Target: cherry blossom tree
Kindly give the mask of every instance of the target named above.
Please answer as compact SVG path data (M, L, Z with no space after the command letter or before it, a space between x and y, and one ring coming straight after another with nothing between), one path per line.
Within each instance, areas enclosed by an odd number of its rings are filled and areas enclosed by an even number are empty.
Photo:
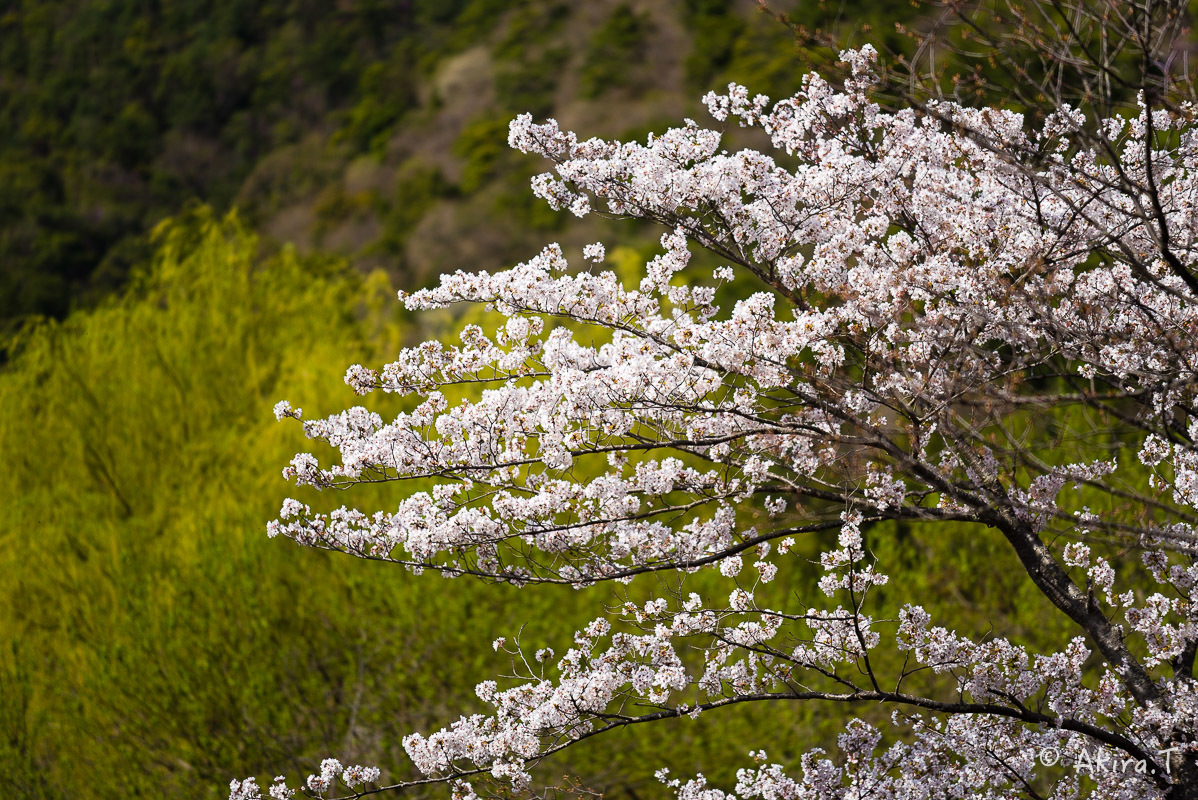
M532 189L557 209L661 223L661 247L632 286L605 268L605 244L592 244L574 261L556 244L507 271L444 274L438 286L400 296L413 311L481 303L501 321L489 330L470 324L456 342L426 341L378 368L351 366L345 380L359 394L382 391L414 398L409 411L387 420L361 406L303 424L306 435L339 450L339 464L300 453L283 472L300 485L333 490L368 482L433 481L431 491L399 491L394 508L319 511L289 499L268 530L307 545L424 571L516 583L561 583L596 593L598 614L561 656L495 640L528 670L523 681L479 683L477 697L493 710L403 741L423 780L380 786L378 770L325 761L303 790L352 796L440 781L471 800L486 779L530 791L539 762L604 732L758 702L840 704L848 721L834 751L813 750L789 766L752 751L734 786L710 787L703 775L658 775L680 800L981 797L1198 798L1198 605L1198 214L1198 139L1194 106L1141 96L1132 111L1101 117L1061 102L1034 131L1021 113L926 97L919 108L885 109L871 98L877 53L868 46L840 54L851 74L839 88L810 73L795 96L773 103L736 85L705 98L715 129L690 121L642 143L585 139L524 115L511 124L509 144L553 163ZM1076 632L1058 651L1037 652L997 630L983 638L960 635L910 597L896 614L880 614L874 598L889 576L867 541L892 520L924 527L968 524L1007 543L1029 581ZM802 543L828 530L837 542L821 554L819 581L790 587L786 604L760 601ZM677 576L677 591L603 610L604 589L656 572ZM729 122L762 130L766 151L720 149ZM257 798L262 790L252 778L232 784L231 799ZM885 725L853 718L880 704L893 712ZM268 794L293 795L281 778ZM275 414L302 419L285 401Z

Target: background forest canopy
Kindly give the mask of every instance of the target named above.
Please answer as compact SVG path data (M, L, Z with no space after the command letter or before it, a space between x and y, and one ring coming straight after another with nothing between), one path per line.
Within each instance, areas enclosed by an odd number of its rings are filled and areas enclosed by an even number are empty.
M407 342L461 329L471 317L425 315L420 331L394 308L394 288L420 286L445 269L494 268L526 258L551 238L576 249L596 238L626 243L608 255L629 276L655 252L660 231L551 212L528 191L528 179L544 167L505 146L508 120L526 110L588 134L633 138L701 113L698 97L733 80L778 99L790 95L819 47L796 47L796 31L745 2L508 2L504 0L127 2L61 0L0 4L0 318L6 362L0 370L0 456L8 471L0 502L0 772L21 797L222 797L231 778L284 770L300 774L325 754L389 767L391 780L408 778L400 738L411 730L436 728L469 708L475 682L506 667L487 644L498 628L547 644L568 636L591 612L571 590L524 589L512 620L513 588L439 582L266 540L262 530L287 490L277 470L303 443L298 431L275 423L269 409L283 396L317 416L345 407L345 365L382 363ZM876 544L930 612L953 608L965 634L983 633L1000 619L1029 642L1058 646L1065 629L1043 624L1044 601L1020 581L1002 542L978 538L965 526L933 538L898 524ZM679 727L672 743L638 731L555 762L563 780L637 798L660 765L729 779L743 755L739 740L768 724L779 741L832 743L842 723L816 708L752 709ZM879 0L845 12L841 3L804 3L789 10L798 31L902 51L911 47L894 23L917 29L928 11L904 0ZM786 582L812 582L818 569L798 559ZM403 407L393 399L375 408L385 414ZM986 573L986 584L959 578Z
M427 278L444 261L510 258L529 246L508 231L530 237L563 224L531 201L524 185L536 166L508 155L503 139L507 121L518 112L553 113L610 135L645 129L696 105L702 92L733 77L787 94L796 74L789 30L744 4L691 0L667 3L453 0L398 2L125 2L61 0L9 3L0 16L0 248L7 260L0 287L0 319L36 312L57 317L110 291L151 252L146 235L152 225L195 200L224 210L237 206L254 227L273 239L350 256L359 264L388 265L394 277ZM490 218L461 237L462 219ZM459 252L440 241L467 238L473 245ZM869 12L880 24L889 11L883 3ZM612 101L623 107L619 116L603 113ZM815 17L830 14L819 3Z

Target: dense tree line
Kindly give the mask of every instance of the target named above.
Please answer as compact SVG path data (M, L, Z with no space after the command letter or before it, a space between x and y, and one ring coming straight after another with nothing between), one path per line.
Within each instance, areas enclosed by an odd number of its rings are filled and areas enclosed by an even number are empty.
M227 209L239 204L255 225L289 202L314 206L317 219L302 233L321 245L321 231L359 214L378 222L366 254L399 261L406 235L429 206L392 190L355 195L338 186L346 165L361 155L402 172L403 144L453 99L437 95L437 68L465 49L482 47L491 54L484 66L495 96L472 98L474 124L505 123L515 113L549 114L561 109L563 80L586 99L620 89L648 107L685 91L687 102L730 76L778 91L795 76L794 51L785 28L731 3L696 0L653 7L655 13L621 2L598 4L587 14L559 0L371 0L338 4L289 0L259 2L50 0L8 3L0 14L0 245L6 264L0 276L0 320L35 313L58 317L113 290L150 251L145 234L157 222L195 201ZM438 179L436 199L484 194L489 186L510 200L528 176L528 169L477 169L494 158L455 121L452 133L466 136L456 148L468 165L465 181ZM666 84L644 65L646 55L668 60L681 63L685 84ZM821 3L800 10L802 20L832 30L840 9ZM891 9L882 5L836 29L859 34L858 25L881 27ZM353 256L360 250L328 240L323 243ZM683 36L665 36L676 25ZM392 169L379 180L396 180Z

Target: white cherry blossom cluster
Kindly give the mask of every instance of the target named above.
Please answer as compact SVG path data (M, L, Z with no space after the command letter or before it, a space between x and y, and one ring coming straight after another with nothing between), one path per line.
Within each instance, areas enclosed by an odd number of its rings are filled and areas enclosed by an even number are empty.
M410 397L409 410L388 420L361 406L304 425L305 434L339 453L331 465L302 452L283 471L298 484L326 490L366 482L432 481L382 509L321 512L289 499L268 531L310 545L455 576L587 586L650 572L708 570L727 590L633 603L583 629L557 665L546 648L530 658L496 640L528 672L509 684L479 683L478 697L494 710L403 741L417 770L471 799L478 774L527 790L539 759L602 731L764 700L890 704L894 732L855 721L846 727L835 756L812 750L787 769L758 753L733 788L661 776L683 800L886 797L1193 798L1198 795L1198 702L1192 670L1198 649L1198 223L1198 131L1189 106L1094 121L1066 107L1036 132L1018 112L935 103L925 113L884 111L869 98L875 52L870 47L842 54L854 74L841 89L809 74L795 96L773 104L737 85L704 99L715 120L762 128L771 150L723 151L723 132L690 122L640 143L586 139L524 115L511 123L509 144L554 164L531 188L554 207L661 223L661 247L632 286L604 268L604 243L588 244L576 263L556 243L508 271L446 273L435 287L400 296L412 311L478 303L499 315L495 326L466 325L455 342L425 341L378 368L351 366L345 381L360 396L380 390ZM888 585L867 544L887 519L923 526L965 522L1008 543L1030 581L1076 630L1055 652L1038 653L1003 635L975 640L936 624L917 602L889 620L872 610L874 587ZM789 592L790 603L764 603L797 538L837 530L838 544L820 556L821 579ZM1092 782L1037 755L1049 750L1074 766L1097 753L1133 767ZM378 772L334 764L307 781L311 793L378 780ZM872 654L888 646L908 659L898 671L881 670ZM1101 130L1105 148L1082 148L1084 126ZM251 778L230 788L233 800L258 797ZM303 417L281 401L276 417Z
M337 786L338 777L346 787L353 789L378 782L382 772L376 767L368 767L353 765L344 767L338 759L328 758L322 761L319 773L308 776L305 786L307 792L314 796L322 797ZM261 800L261 792L254 777L243 781L233 780L230 785L230 800ZM296 790L287 787L286 776L277 776L267 793L272 800L289 800L296 795Z

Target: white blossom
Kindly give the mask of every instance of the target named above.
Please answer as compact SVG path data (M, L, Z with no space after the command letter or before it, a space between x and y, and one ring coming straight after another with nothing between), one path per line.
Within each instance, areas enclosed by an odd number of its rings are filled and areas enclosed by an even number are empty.
M479 769L523 792L546 751L604 730L619 715L689 716L759 696L891 704L897 711L889 728L850 722L833 756L811 749L789 771L758 752L730 790L659 774L681 800L1017 796L1044 774L1037 752L1139 759L1157 771L1123 771L1084 790L1098 798L1165 798L1197 774L1198 702L1189 672L1198 635L1194 516L1198 509L1198 302L1188 279L1198 275L1198 146L1191 107L1094 122L1109 148L1060 143L1088 121L1073 108L1059 108L1038 131L1018 112L935 102L927 113L885 111L869 98L878 54L868 47L841 54L853 73L841 91L813 73L794 96L774 103L737 85L703 99L715 120L762 128L768 150L725 151L723 134L690 120L642 143L587 139L524 115L510 123L509 144L554 164L531 188L554 208L666 222L659 248L630 286L597 266L575 269L556 243L507 271L443 274L436 286L400 296L411 311L477 303L503 317L491 332L472 323L455 339L407 347L380 369L351 366L345 380L360 395L380 389L413 398L389 421L361 407L303 424L306 435L337 450L337 464L301 452L283 472L299 485L323 489L377 481L419 481L387 509L318 511L291 499L268 529L300 543L455 576L588 587L670 569L684 578L701 569L724 589L621 603L580 630L556 665L550 647L530 649L537 673L475 688L488 710L402 742L418 771L474 798L463 778ZM900 593L874 555L878 538L907 523L969 525L970 535L1003 538L1031 582L1069 623L1073 640L1040 653L997 631L966 637L911 602L894 617L871 609L879 591ZM837 544L816 555L821 577L767 603L800 543L834 529ZM327 761L306 783L312 793L377 781L379 771ZM1077 776L1046 783L1053 800L1082 794ZM726 304L716 303L717 290L738 277L754 288ZM880 676L876 650L898 649L900 672ZM1169 775L1155 759L1175 742L1185 751ZM231 800L258 798L253 779L230 786ZM1155 218L1139 187L1159 173ZM528 666L524 650L500 637L492 645ZM723 263L712 271L691 255L707 246ZM1124 549L1143 551L1144 570L1129 573ZM582 252L595 265L607 254L598 242ZM1047 153L1033 168L1019 160L1028 152ZM300 416L281 402L275 416ZM1145 464L1154 484L1141 491Z

